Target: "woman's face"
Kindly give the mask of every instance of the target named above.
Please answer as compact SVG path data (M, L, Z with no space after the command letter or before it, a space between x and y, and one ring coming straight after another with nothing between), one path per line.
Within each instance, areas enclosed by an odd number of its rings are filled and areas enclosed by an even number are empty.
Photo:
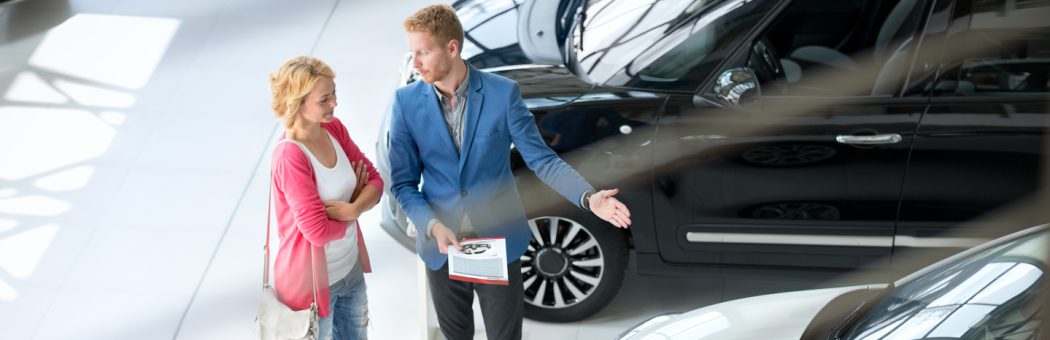
M326 123L331 122L334 118L334 109L337 105L334 81L330 78L321 76L317 81L312 91L305 97L304 102L300 107L300 118L312 123Z

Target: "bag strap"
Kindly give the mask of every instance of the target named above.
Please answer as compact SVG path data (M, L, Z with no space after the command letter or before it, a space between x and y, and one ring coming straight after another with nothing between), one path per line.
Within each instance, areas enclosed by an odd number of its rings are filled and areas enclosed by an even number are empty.
M263 285L264 288L269 286L269 264L270 252L269 247L271 223L273 183L272 178L273 178L271 169L271 180L268 184L269 187L266 232L266 236L264 248L264 262ZM318 297L316 287L316 274L313 269L314 265L314 257L313 244L309 245L310 249L311 286L312 288L314 300L312 303L312 307L317 306ZM287 140L286 139L279 142L278 145Z

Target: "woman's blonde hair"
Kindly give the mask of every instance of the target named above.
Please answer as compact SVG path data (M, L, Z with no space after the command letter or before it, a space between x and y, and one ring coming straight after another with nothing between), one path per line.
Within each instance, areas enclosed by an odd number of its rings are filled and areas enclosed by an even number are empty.
M453 7L447 4L438 4L425 7L417 11L404 21L404 27L407 32L422 32L429 33L435 40L435 42L443 46L447 46L448 42L452 40L458 41L461 51L464 39L464 34L462 26Z
M316 58L305 56L299 56L286 61L277 71L269 75L269 81L272 94L272 108L276 116L283 119L285 128L292 128L296 123L299 110L307 95L312 91L320 77L335 78L334 72L328 65Z

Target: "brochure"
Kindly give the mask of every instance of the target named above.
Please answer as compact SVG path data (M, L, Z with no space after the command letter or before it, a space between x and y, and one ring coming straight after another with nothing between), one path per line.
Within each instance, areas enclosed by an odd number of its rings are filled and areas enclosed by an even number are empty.
M453 247L448 247L448 258L449 278L456 280L486 284L508 285L508 270L505 238L488 238L466 239L460 241L462 250L457 250Z

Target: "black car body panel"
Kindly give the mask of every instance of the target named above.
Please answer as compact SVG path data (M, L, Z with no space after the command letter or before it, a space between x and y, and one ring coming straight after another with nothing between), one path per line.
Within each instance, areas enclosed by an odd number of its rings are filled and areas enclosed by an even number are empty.
M718 265L767 267L855 268L891 254L894 249L932 247L956 251L978 240L948 235L949 231L975 237L989 237L997 233L956 227L1035 193L1045 157L1048 102L1046 58L1050 53L1047 25L1033 18L1048 11L1046 5L970 4L966 1L730 1L634 2L593 0L584 5L584 18L574 27L566 62L576 75L593 83L670 95L658 121L652 189L657 252L635 240L638 256L650 263L666 263L666 268L639 265L639 272L680 272L683 264L695 264L704 271ZM697 97L711 98L713 75L734 67L751 67L763 80L761 108L740 109L718 105L698 105ZM998 51L956 55L921 48L958 40L1012 34L1004 39L1029 39L1029 43L995 45ZM895 142L876 145L847 144L838 139L893 135ZM851 80L842 88L804 82L809 74L831 80ZM801 64L802 79L788 80L787 64ZM1008 90L996 87L1022 76L1028 77ZM819 25L841 26L843 31L820 30ZM806 59L806 53L820 55L825 60ZM828 17L810 24L804 18ZM959 37L946 38L950 29ZM686 62L680 55L695 56Z
M872 103L821 105L810 114L780 118L777 128L768 128L767 112L740 112L695 108L689 96L674 96L665 109L656 143L669 149L656 153L670 155L654 178L654 206L660 255L667 262L812 267L852 268L890 254L899 192L906 166L909 146L924 105L904 102L887 105ZM879 147L858 147L834 142L838 135L852 134L861 129L877 133L895 133L903 136L901 142ZM768 106L792 105L766 102Z

